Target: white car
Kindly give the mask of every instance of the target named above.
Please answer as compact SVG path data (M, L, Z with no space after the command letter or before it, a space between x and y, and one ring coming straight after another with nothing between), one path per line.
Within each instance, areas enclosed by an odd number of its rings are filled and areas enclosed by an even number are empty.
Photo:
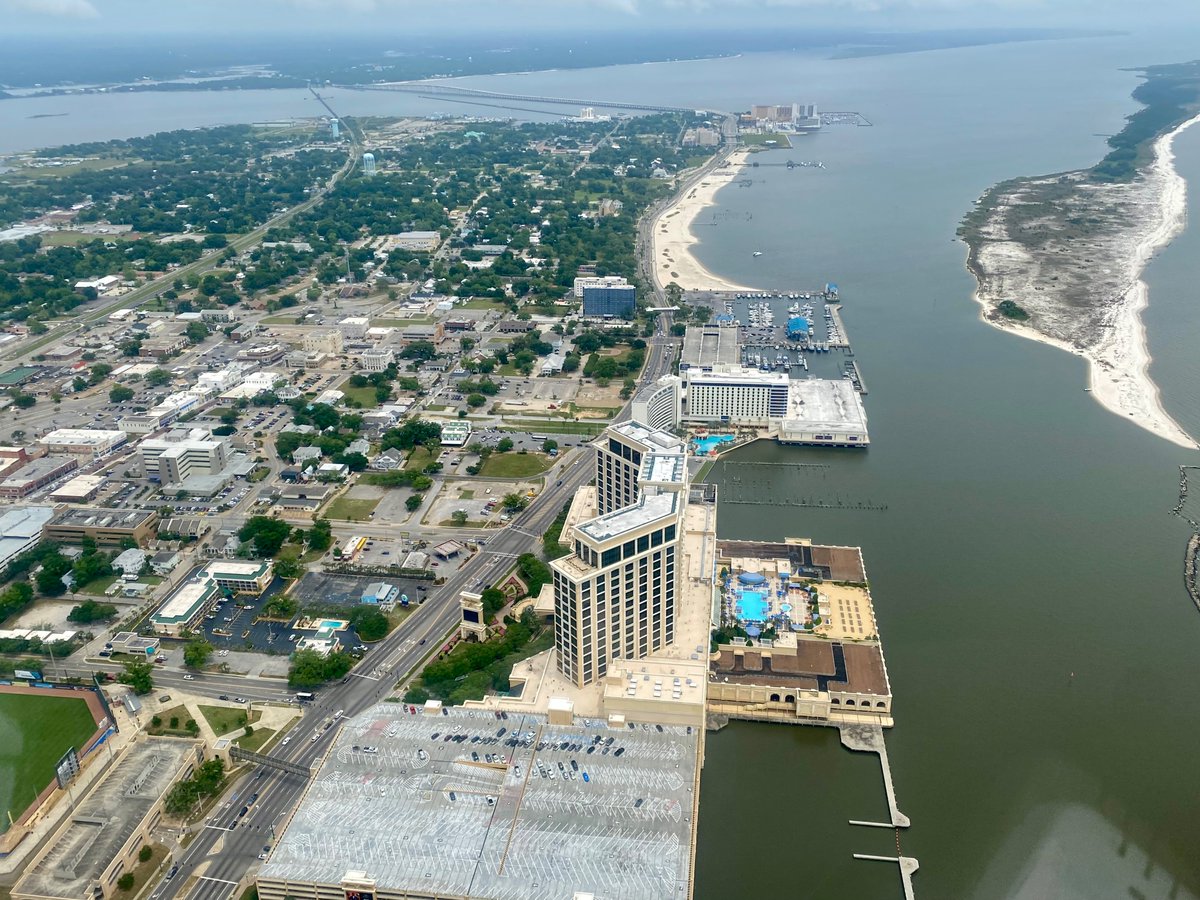
M191 674L184 674L183 677L184 680L195 680L195 676Z

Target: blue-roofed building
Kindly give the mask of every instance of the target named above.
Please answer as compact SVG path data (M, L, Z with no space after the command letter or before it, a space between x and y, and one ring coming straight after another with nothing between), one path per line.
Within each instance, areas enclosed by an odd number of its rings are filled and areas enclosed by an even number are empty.
M808 338L811 331L811 324L808 319L800 316L789 318L787 325L787 332L789 339L798 340Z
M733 314L729 313L724 313L715 315L714 320L715 324L722 326L732 326L735 321Z

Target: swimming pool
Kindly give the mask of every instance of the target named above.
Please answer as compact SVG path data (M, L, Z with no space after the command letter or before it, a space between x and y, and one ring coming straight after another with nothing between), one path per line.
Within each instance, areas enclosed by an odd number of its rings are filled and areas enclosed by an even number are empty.
M733 442L734 435L709 435L704 437L696 438L692 441L697 455L708 455L721 444Z
M344 620L323 620L318 623L318 630L325 630L334 631L344 629L348 624L348 622Z
M762 621L766 620L767 604L763 593L754 591L744 591L736 604L736 611L739 619L749 622Z

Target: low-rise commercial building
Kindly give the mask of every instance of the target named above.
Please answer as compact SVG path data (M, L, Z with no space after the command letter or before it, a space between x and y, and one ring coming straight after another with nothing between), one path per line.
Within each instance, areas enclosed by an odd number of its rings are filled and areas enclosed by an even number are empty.
M77 503L84 503L92 500L107 481L106 476L85 474L77 476L68 481L49 495L51 500L62 502Z
M77 507L60 511L45 527L43 535L45 539L68 544L80 544L85 537L106 546L118 545L127 540L131 540L140 545L144 544L154 536L158 513L148 510L135 510L92 507Z
M303 338L303 349L308 352L318 352L331 355L341 354L343 347L343 332L329 328L328 330L309 332Z
M54 508L47 506L10 508L0 516L0 571L14 557L34 547L41 539L44 527L54 516Z
M126 442L127 436L124 431L114 430L64 428L52 431L38 439L37 443L51 453L67 453L93 459L106 456Z
M224 598L240 594L260 596L274 578L272 561L245 561L214 559L203 568L197 570L174 590L150 618L151 625L157 634L177 637L186 631L196 630L204 616Z
M469 441L472 431L470 422L463 420L441 422L441 446L463 446Z
M26 497L38 490L51 484L79 467L79 459L74 456L49 455L30 461L0 481L0 499L14 500Z

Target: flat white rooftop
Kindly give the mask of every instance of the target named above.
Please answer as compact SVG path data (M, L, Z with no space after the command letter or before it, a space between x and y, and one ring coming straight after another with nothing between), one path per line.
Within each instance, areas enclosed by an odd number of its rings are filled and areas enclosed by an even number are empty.
M686 457L685 453L670 454L656 453L644 457L642 470L640 476L641 480L657 483L670 483L681 484L685 482L687 474Z
M596 897L677 900L690 896L699 729L665 725L610 730L598 721L553 726L541 715L446 708L439 714L409 714L404 704L379 704L347 722L258 878L262 882L339 886L352 873L373 879L376 894L477 898L481 900L547 900L593 893Z
M633 420L628 420L609 427L606 432L613 432L641 443L651 448L654 452L661 451L682 451L684 447L683 441L671 434L653 429ZM602 434L599 440L604 441L606 436Z
M781 422L780 439L784 441L815 433L861 437L861 443L867 443L867 423L865 410L860 397L848 380L801 379L792 381L789 393L788 414Z
M117 430L85 429L64 428L52 431L37 440L39 444L50 445L106 446L122 440L126 437L125 432Z
M637 503L591 520L578 526L578 530L594 541L605 541L641 528L661 519L674 516L679 502L679 495L673 492L656 494L643 494Z

